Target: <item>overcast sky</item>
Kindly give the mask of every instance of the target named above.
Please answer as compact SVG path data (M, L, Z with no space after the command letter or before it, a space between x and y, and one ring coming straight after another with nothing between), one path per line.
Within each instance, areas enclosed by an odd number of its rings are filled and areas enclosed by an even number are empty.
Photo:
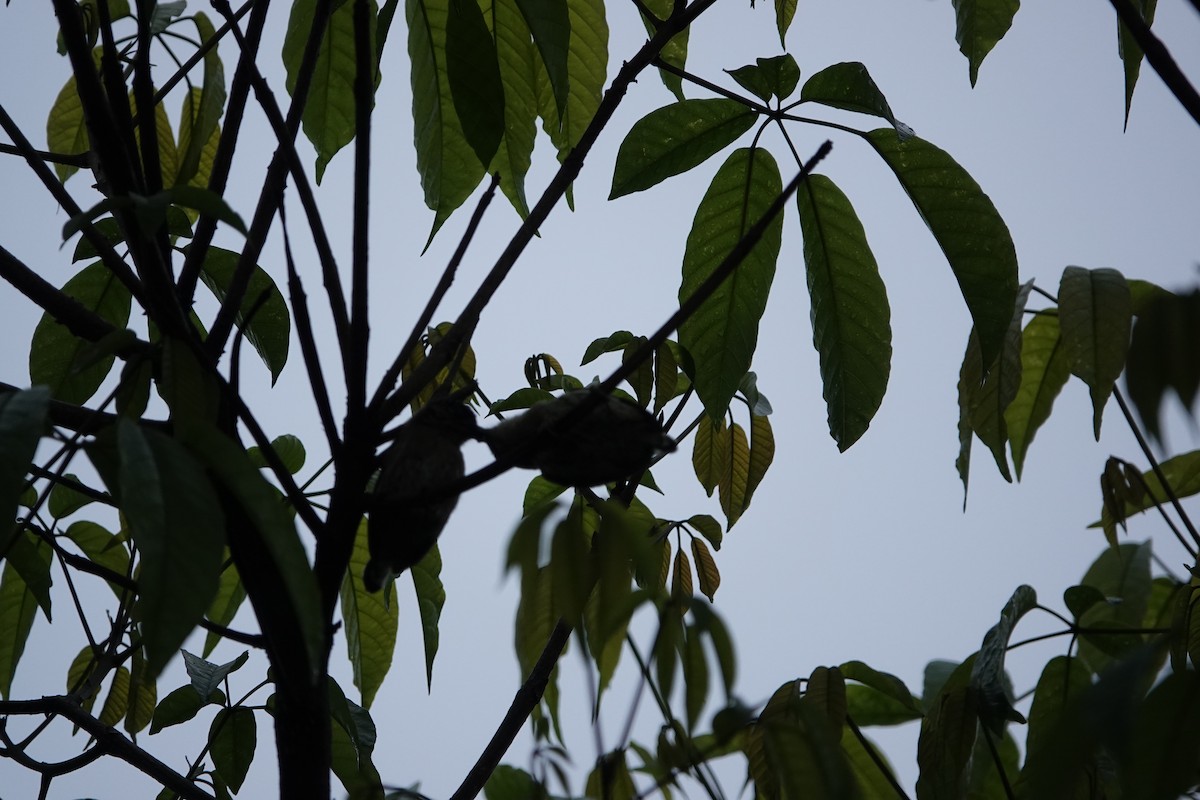
M957 449L955 384L970 322L949 268L928 231L881 161L856 138L841 135L821 169L839 183L860 215L890 294L895 354L889 391L870 430L849 452L840 455L828 435L794 208L788 211L782 253L753 368L775 408L776 459L749 511L727 537L718 558L723 581L715 605L733 630L740 666L737 693L759 704L782 682L854 658L901 676L917 694L929 659L968 657L1018 584L1032 584L1044 603L1062 609L1061 596L1100 552L1098 476L1109 453L1142 463L1114 403L1107 410L1101 443L1093 442L1087 388L1072 380L1030 449L1022 485L1007 485L977 443L967 511L954 465ZM1126 132L1114 15L1105 0L1026 4L970 89L966 60L957 52L952 4L927 0L847 0L802 4L786 44L806 76L840 60L865 62L898 117L956 158L987 191L1012 231L1024 280L1055 291L1064 266L1109 267L1174 288L1194 285L1200 243L1198 130L1145 65ZM575 183L576 212L557 209L485 314L475 340L482 387L495 398L522 386L523 359L545 350L585 381L613 364L576 366L587 342L621 328L649 334L676 304L683 245L697 203L721 158L644 193L606 202L616 149L633 121L672 98L649 71L633 89ZM442 797L452 792L491 734L521 681L510 644L517 589L500 571L528 473L512 472L464 496L442 539L447 595L432 694L426 694L420 634L408 579L400 581L401 627L394 666L372 710L381 732L375 758L386 781ZM375 127L373 370L377 376L392 358L465 225L469 209L450 220L425 256L419 256L433 215L423 206L414 164L404 33L399 19L384 60ZM0 101L41 147L47 111L70 69L57 55L50 4L18 0L0 11ZM57 284L71 276L70 247L58 249L64 215L15 157L0 157L0 243ZM780 52L770 2L722 1L692 31L689 70L732 88L722 71ZM63 692L66 666L84 641L65 594L58 597L54 628L38 621L13 685L14 698ZM310 446L309 470L320 462L321 440L294 342L294 361L274 389L249 361L243 379L271 435L294 432ZM516 213L498 198L438 319L453 318L517 225ZM28 339L38 316L12 289L0 289L0 381L27 383ZM690 476L690 443L655 471L668 497L645 498L661 518L721 513ZM573 646L561 686L568 741L583 771L596 755L587 723L588 691ZM104 762L55 783L51 797L117 797L150 783L122 764ZM1164 0L1154 26L1187 74L1200 79L1197 15L1187 2ZM340 256L348 264L350 151L333 160L319 194ZM271 146L254 114L228 198L243 215L249 215ZM198 735L179 728L138 741L182 772L199 750ZM631 7L614 3L609 78L644 38ZM604 747L612 747L630 705L634 664L627 662L605 702ZM1066 648L1065 639L1016 651L1010 659L1018 694L1030 688L1040 665ZM909 786L915 778L915 726L877 736ZM268 795L275 781L272 744L264 720L262 747L242 796ZM1147 517L1131 525L1131 540L1154 536L1156 551L1179 574L1184 555ZM0 761L4 797L33 797L37 781L8 761ZM265 52L277 93L284 94L276 59L287 5L278 3ZM535 198L552 173L552 151L541 137L527 188ZM310 296L319 289L314 258L304 236L296 236ZM802 127L793 131L801 154L810 154L829 132ZM653 743L658 723L651 703L642 703L638 734ZM1179 451L1198 446L1188 424L1173 424L1169 441ZM283 283L276 229L261 264ZM1056 628L1036 613L1018 627L1017 639ZM186 680L176 663L160 681L160 698ZM530 739L522 737L506 760L527 767ZM789 175L783 142L770 134L764 140ZM65 733L38 756L69 757ZM234 686L249 689L262 674L248 666ZM67 185L89 205L82 174ZM241 647L218 648L213 660L232 660ZM742 775L733 772L725 790L736 796ZM337 675L354 698L348 667ZM870 129L876 120L837 118ZM230 75L235 53L221 48Z

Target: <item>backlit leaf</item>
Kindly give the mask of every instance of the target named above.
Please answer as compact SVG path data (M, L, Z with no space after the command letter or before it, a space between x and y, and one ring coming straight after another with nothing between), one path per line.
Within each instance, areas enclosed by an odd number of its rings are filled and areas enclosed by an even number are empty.
M1020 5L1019 0L953 0L956 16L956 39L962 52L968 59L971 86L975 85L980 65L986 56L1011 27L1012 20Z
M871 77L865 66L859 62L844 62L829 66L808 78L801 91L801 101L812 102L853 112L869 114L883 118L891 124L901 136L911 135L911 130L896 119L884 95Z
M348 659L352 667L354 685L360 690L363 707L370 708L376 693L391 666L398 626L398 611L394 581L381 592L370 593L365 590L362 579L363 571L369 559L365 519L359 525L347 572L343 580L340 593L341 612L344 623Z
M1078 267L1068 267L1064 270L1059 290L1059 318L1062 342L1071 371L1089 386L1093 407L1093 425L1095 438L1099 440L1103 409L1125 364L1132 322L1132 308L1129 288L1120 272L1112 269L1091 270Z
M1016 394L1004 413L1016 476L1020 479L1026 454L1037 431L1050 415L1054 401L1069 377L1070 371L1060 337L1058 317L1054 314L1036 314L1027 325L1022 335L1020 384Z

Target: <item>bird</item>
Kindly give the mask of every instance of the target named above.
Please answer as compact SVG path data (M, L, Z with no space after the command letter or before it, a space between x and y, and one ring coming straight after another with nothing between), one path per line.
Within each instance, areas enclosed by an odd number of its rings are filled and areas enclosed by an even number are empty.
M458 399L450 397L432 399L395 433L393 444L379 456L380 467L373 491L369 497L367 526L369 559L363 573L364 589L373 593L383 589L389 581L420 561L435 544L458 501L457 493L444 494L445 489L463 478L465 468L460 446L477 435L478 428L473 411Z
M479 428L478 438L487 444L495 457L519 467L539 470L546 479L564 486L589 487L615 483L640 473L658 456L675 449L675 443L664 431L660 420L639 405L622 397L587 388L565 392L562 396L535 404L521 414L507 419L488 429ZM590 407L578 415L573 415L587 401Z

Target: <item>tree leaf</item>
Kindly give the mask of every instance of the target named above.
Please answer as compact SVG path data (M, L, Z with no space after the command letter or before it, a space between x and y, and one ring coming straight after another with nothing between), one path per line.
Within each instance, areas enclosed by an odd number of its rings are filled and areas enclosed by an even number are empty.
M712 545L714 549L719 551L723 540L723 535L720 523L710 515L704 514L700 515L694 515L685 522L699 533Z
M330 16L321 41L303 114L304 133L317 151L316 178L318 185L331 158L355 137L355 97L354 86L358 57L355 46L354 21L354 2L336 4ZM283 59L287 74L286 87L289 94L293 93L316 10L316 0L299 0L293 4L283 48ZM370 45L367 55L371 63L364 65L375 74L377 83L379 74L375 62L375 40L378 5L372 0L368 16Z
M209 747L215 768L218 774L234 793L240 790L253 759L257 741L257 727L253 710L243 707L221 708L215 716L209 732Z
M66 517L93 502L92 498L64 483L55 482L50 490L50 494L47 504L47 508L52 518L58 520ZM63 477L76 483L80 483L79 477L73 473L64 473Z
M219 500L201 465L176 441L154 430L142 428L124 419L117 426L116 437L120 461L120 498L122 510L141 558L138 574L138 618L150 676L157 676L193 630L215 596L225 541L225 522Z
M290 342L291 323L287 304L272 277L256 264L252 269L251 276L240 308L235 317L237 325L245 331L246 337L271 373L273 386L287 361ZM209 247L202 269L201 279L219 301L224 302L241 256L235 252L216 247Z
M752 127L757 115L738 102L722 98L684 100L652 111L634 124L621 144L615 166L610 200L652 187L666 179L694 168L730 144Z
M517 5L527 25L540 58L542 66L552 88L551 94L560 117L565 113L571 79L571 65L570 52L572 28L572 20L569 13L569 5L559 0L516 0Z
M865 65L859 62L844 62L829 66L811 76L805 83L801 91L801 101L816 103L853 112L868 114L880 117L888 121L902 138L912 135L912 129L896 119L884 95L871 77Z
M381 592L368 593L363 585L362 575L369 558L365 519L359 525L347 572L343 579L340 594L341 613L344 623L348 658L353 670L353 682L360 692L363 706L369 709L392 663L399 618L394 581Z
M570 32L567 57L568 77L568 92L565 105L559 107L555 94L560 89L553 84L543 68L538 70L538 109L543 121L543 128L556 148L559 161L563 161L578 142L589 125L600 103L606 81L609 29L603 0L566 0L570 23Z
M173 181L168 184L189 184L207 186L207 172L201 169L205 156L204 151L218 130L218 123L223 113L226 98L225 75L218 48L212 47L204 56L203 86L198 90L194 89L185 94L180 126L179 145L179 165ZM213 25L204 12L198 12L192 17L201 43L208 43L216 34ZM202 178L199 182L193 183L195 178Z
M1200 493L1200 449L1175 456L1161 463L1160 467L1168 485L1178 499ZM1126 518L1155 506L1156 501L1160 502L1166 499L1167 495L1160 480L1153 470L1148 470L1141 475L1141 483L1146 488L1141 499L1126 498L1125 514ZM1111 512L1107 507L1102 506L1100 521L1094 523L1089 527L1097 527L1113 519Z
M109 691L98 718L101 724L115 728L116 724L124 717L128 708L130 681L130 673L126 667L120 666L114 671Z
M1133 402L1148 433L1155 439L1161 439L1159 413L1163 397L1168 388L1173 389L1184 409L1191 413L1200 385L1200 360L1195 357L1193 344L1200 339L1200 290L1180 295L1159 290L1150 298L1139 303L1130 285L1134 312L1137 317L1132 333L1126 364L1125 377L1129 400Z
M524 179L530 167L536 132L537 107L536 60L539 56L528 25L520 9L523 4L517 0L492 0L490 5L484 0L485 17L494 38L498 67L503 90L503 135L489 170L491 174L499 173L501 188L523 219L529 214L524 185ZM562 74L565 79L566 39L568 35L566 9L563 3L549 3L551 13L560 13L563 21ZM563 84L563 98L567 92ZM529 1L539 5L538 0Z
M824 175L811 175L796 195L804 238L804 256L811 307L814 346L818 350L830 432L840 451L845 451L866 431L885 394L890 371L891 345L890 310L887 294L861 224L848 199L834 183Z
M967 661L958 668L944 687L930 703L927 715L922 721L917 757L920 772L917 783L917 797L932 800L956 800L962 796L967 776L966 771L975 742L978 718L973 693L967 684L971 661Z
M1125 97L1125 124L1127 128L1133 94L1139 75L1144 54L1139 44L1127 27L1118 16L1118 52L1123 64ZM1153 24L1157 4L1157 0L1130 0L1129 4L1148 26Z
M729 428L724 443L729 452L726 463L728 468L721 476L718 484L720 504L727 521L727 530L732 528L748 506L747 485L750 467L750 448L744 428L739 423L733 423Z
M220 684L232 673L240 669L248 660L249 652L245 651L232 661L219 665L198 657L185 650L182 652L185 669L191 680L191 686L200 698L211 698L214 693L219 691Z
M31 383L48 386L55 399L72 404L82 404L93 396L111 369L115 358L113 354L100 352L92 343L73 335L67 327L56 322L48 313L44 313L34 331L30 347L29 364ZM129 321L131 298L129 291L100 261L86 266L62 287L63 292L119 329L123 329Z
M431 687L433 665L439 643L439 619L447 596L440 578L442 563L439 549L435 544L420 562L411 569L422 627L428 687Z
M1082 580L1081 585L1096 587L1105 597L1107 602L1094 604L1079 619L1080 629L1079 655L1085 665L1097 673L1142 646L1145 637L1132 631L1141 627L1151 593L1152 584L1150 570L1151 549L1149 541L1139 545L1128 543L1106 549L1089 568ZM1123 628L1131 629L1130 633L1120 633Z
M271 447L289 474L296 475L302 469L306 459L306 452L302 442L298 437L290 434L285 434L275 438L271 442ZM246 450L252 463L260 469L268 468L269 464L256 445Z
M36 600L45 615L48 622L52 622L51 588L52 584L50 573L52 555L49 545L31 530L27 529L12 541L4 557L15 569L28 590Z
M497 59L497 48L477 0L449 0L445 51L447 80L463 135L474 151L480 164L490 164L497 151L505 129L505 95Z
M1125 364L1132 322L1131 293L1121 272L1111 269L1090 270L1078 267L1068 267L1064 270L1059 290L1059 317L1062 342L1072 373L1080 378L1089 386L1093 405L1093 425L1095 438L1099 440L1103 409Z
M47 144L50 151L66 155L80 155L88 152L90 147L86 122L74 75L72 74L58 93L47 117ZM53 167L58 178L63 183L77 171L77 167L55 163ZM93 52L93 60L98 66L103 48L95 48Z
M227 548L223 557L223 568L218 583L218 590L205 616L216 625L227 626L231 624L247 595L236 567L232 562ZM202 655L206 659L223 637L217 631L209 631L206 637Z
M962 53L968 58L971 87L975 87L979 67L986 56L1011 27L1012 20L1020 5L1019 0L953 0L956 16L956 39Z
M1047 662L1037 683L1028 719L1028 731L1026 741L1027 763L1036 760L1052 743L1064 712L1070 703L1077 702L1091 683L1090 673L1077 658L1059 655Z
M1005 681L1004 663L1013 630L1019 620L1037 605L1036 591L1031 586L1023 585L1016 589L1001 613L999 622L986 633L971 672L970 685L975 692L976 707L981 722L996 736L1001 736L1007 721L1024 721L1023 717L1014 710L1012 697Z
M720 584L720 574L715 561L703 539L692 536L691 541L691 550L695 561L700 591L708 598L710 602L714 602L714 595Z
M151 723L157 702L157 682L147 674L144 651L140 649L135 651L131 665L127 709L123 728L131 735L139 733Z
M190 721L209 701L199 695L191 684L179 687L170 693L159 703L154 712L150 727L150 734L154 735L164 728Z
M919 718L923 715L920 705L903 682L894 675L878 671L860 661L850 661L840 665L839 669L847 681L855 681L863 686L847 685L847 699L850 715L858 725L893 724ZM871 715L878 714L881 719L886 709L888 719L895 719L889 722L870 722Z
M91 561L119 575L128 574L129 555L120 538L96 523L88 521L79 521L71 524L66 531L67 538L74 542ZM127 590L113 582L108 584L118 598L122 597Z
M1026 454L1037 431L1050 415L1054 401L1069 377L1070 371L1060 337L1058 316L1054 314L1037 314L1027 324L1022 335L1020 384L1015 396L1004 412L1004 417L1016 475L1020 479Z
M38 602L10 562L5 561L0 576L0 698L9 699L13 678L36 616Z
M405 0L408 29L408 49L411 62L411 79L417 163L427 207L435 212L430 241L453 211L459 207L474 190L484 174L484 168L464 135L455 109L446 68L446 38L450 0Z
M777 28L780 38L781 47L786 47L785 38L786 33L792 22L795 14L798 3L797 0L774 0L776 23Z
M45 428L50 392L46 387L35 387L27 390L0 394L0 481L0 519L4 520L0 529L0 553L6 552L17 530L12 521L16 519L20 496L25 488L27 471L36 453L38 443Z
M766 305L781 244L782 218L776 218L743 262L679 329L680 343L695 361L694 388L711 418L724 414L745 373L750 369L758 334L758 324ZM679 292L680 303L685 302L719 265L753 224L757 223L782 190L782 182L774 158L764 150L742 148L731 154L717 173L701 201L685 246L683 277Z
M727 474L730 468L729 458L732 451L726 441L730 435L723 417L716 420L707 417L699 422L693 444L693 469L701 485L710 497L719 484L723 475Z
M902 141L893 129L878 129L867 134L868 140L893 171L938 242L955 275L979 336L984 364L991 364L999 353L1011 321L1017 293L1017 257L1009 231L992 202L970 175L947 154L932 144L914 136Z
M682 71L685 67L691 26L689 25L669 40L660 51L658 58ZM660 67L658 73L667 89L680 100L684 99L682 80L678 75ZM657 20L664 21L668 19L674 8L673 0L646 0L645 5ZM642 15L648 36L653 37L655 29L650 20Z
M686 719L688 732L694 730L707 701L710 685L710 675L701 637L695 627L688 627L683 644L683 657L681 661L684 682Z

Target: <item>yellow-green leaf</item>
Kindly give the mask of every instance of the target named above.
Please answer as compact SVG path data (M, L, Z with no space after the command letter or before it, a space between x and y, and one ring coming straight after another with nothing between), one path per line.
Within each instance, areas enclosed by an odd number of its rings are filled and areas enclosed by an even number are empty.
M727 529L731 529L748 506L749 497L747 489L750 467L750 446L744 429L739 423L733 423L730 427L724 443L728 449L728 469L720 476L719 489L720 504L727 520Z
M369 557L366 538L366 525L364 520L359 525L347 572L341 587L340 600L348 655L353 671L354 685L359 689L364 707L369 708L392 663L398 625L398 612L395 584L391 582L382 592L368 593L363 586L362 575Z
M1059 317L1062 341L1071 371L1089 386L1093 407L1093 425L1095 438L1099 440L1103 409L1123 369L1129 344L1132 320L1132 303L1130 291L1123 275L1115 269L1088 269L1068 266L1063 273L1059 290Z

